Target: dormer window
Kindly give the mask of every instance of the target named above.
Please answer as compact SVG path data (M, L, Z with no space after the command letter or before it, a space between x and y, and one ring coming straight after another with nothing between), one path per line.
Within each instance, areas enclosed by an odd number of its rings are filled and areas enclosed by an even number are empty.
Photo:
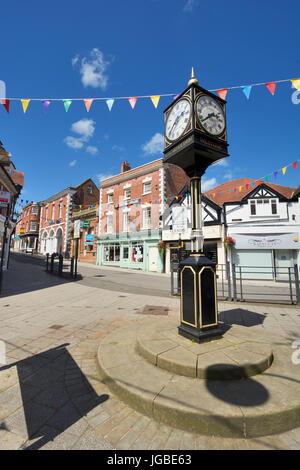
M250 215L253 216L261 216L259 217L265 216L276 215L278 214L277 209L277 201L278 200L274 199L264 198L266 199L260 199L250 200Z
M88 186L87 191L88 194L92 195L93 194L93 190L92 186Z

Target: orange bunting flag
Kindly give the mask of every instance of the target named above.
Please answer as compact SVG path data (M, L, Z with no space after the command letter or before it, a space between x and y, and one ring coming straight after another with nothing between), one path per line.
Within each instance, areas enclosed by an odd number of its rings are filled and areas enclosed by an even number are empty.
M128 99L130 104L132 108L133 110L134 108L138 98L136 97L131 97L129 98Z
M26 113L26 111L30 101L30 99L21 99L21 101L24 113Z
M82 100L84 101L86 108L87 112L89 112L91 106L93 101L93 99L86 99Z
M155 107L156 108L157 108L159 100L160 100L160 96L152 96L150 97L152 101L152 102Z
M293 85L296 89L300 91L300 79L292 79L291 81Z
M9 105L10 101L9 99L6 99L2 100L2 103L5 108L8 114L9 112Z
M282 172L284 176L285 175L287 167L283 167L285 168L282 168Z
M292 164L294 169L295 170L297 166L297 161Z
M221 99L225 100L227 93L228 89L226 88L224 89L217 90L218 93Z
M274 95L276 86L276 82L268 82L270 83L266 83L266 86L272 95Z

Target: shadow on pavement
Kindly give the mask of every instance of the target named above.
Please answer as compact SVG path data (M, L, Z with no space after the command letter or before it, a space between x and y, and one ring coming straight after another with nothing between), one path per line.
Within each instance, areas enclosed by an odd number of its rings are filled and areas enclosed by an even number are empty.
M28 440L32 441L23 449L30 450L38 450L67 430L75 436L82 434L82 428L84 424L79 422L82 417L109 398L109 395L97 395L66 348L68 343L28 358L0 368L0 371L7 370L16 365L22 400L22 406L12 419L11 415L0 423L0 428L9 430L13 432L17 430L27 432ZM80 403L80 410L73 405L72 399L76 399L76 403ZM26 426L24 430L24 417ZM65 383L65 377L67 384L67 389Z
M261 314L245 309L239 308L235 308L237 309L227 310L219 313L219 321L226 323L224 324L232 325L234 324L249 327L260 325L265 321L266 315Z
M9 269L3 272L2 290L0 294L0 298L1 298L47 288L67 283L80 281L82 279L80 275L75 279L54 275L47 272L45 270L46 265L44 260L39 258L34 261L27 255L26 257L21 255L11 254L10 258Z

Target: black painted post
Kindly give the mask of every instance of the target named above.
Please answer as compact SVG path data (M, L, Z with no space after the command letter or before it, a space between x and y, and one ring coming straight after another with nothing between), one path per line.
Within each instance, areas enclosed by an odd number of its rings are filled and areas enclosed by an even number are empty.
M55 255L54 252L51 256L50 273L51 271L53 274L54 266L54 259Z
M63 257L60 253L59 257L58 272L61 276L62 275L63 269Z
M298 305L300 302L300 291L299 282L298 265L296 264L294 264L294 277L295 281L296 299Z
M70 277L73 278L74 264L74 257L73 255L71 259L70 270Z
M48 267L49 261L49 253L47 253L46 256L46 269L47 273L48 271L49 265Z

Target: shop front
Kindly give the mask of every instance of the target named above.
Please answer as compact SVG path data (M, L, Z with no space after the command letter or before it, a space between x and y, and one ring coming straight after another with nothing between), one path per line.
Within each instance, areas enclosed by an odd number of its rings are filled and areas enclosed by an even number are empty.
M235 245L231 254L231 261L236 265L237 278L241 272L243 278L250 279L288 280L289 276L289 268L292 268L297 262L300 246L298 233L279 233L273 234L233 234L229 235L235 240Z
M158 230L149 230L150 233L146 232L135 232L131 234L120 235L119 237L114 236L104 236L98 237L97 265L118 266L123 268L138 269L145 271L163 272L164 265L163 258L159 255L158 248L158 244L161 239L160 234Z

